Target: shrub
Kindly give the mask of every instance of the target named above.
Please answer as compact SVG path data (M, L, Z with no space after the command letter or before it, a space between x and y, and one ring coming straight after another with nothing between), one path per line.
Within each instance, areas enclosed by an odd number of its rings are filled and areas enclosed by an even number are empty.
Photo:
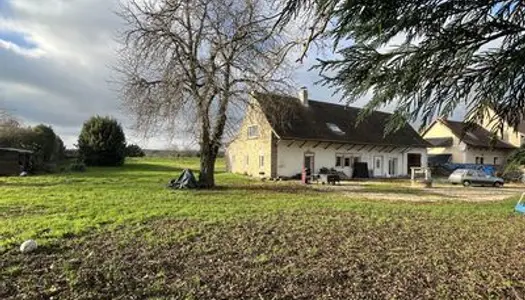
M79 155L81 160L88 166L119 166L124 163L126 152L126 142L124 133L122 127L114 118L95 116L85 122L81 131L78 142Z
M126 146L126 156L129 157L144 157L145 155L144 151L141 148L141 147L135 144L130 144Z
M68 170L71 172L85 172L86 170L86 165L84 163L80 162L76 162L69 165Z
M6 147L21 148L31 150L33 151L32 159L33 163L33 170L40 171L51 172L55 170L56 161L63 159L64 145L61 139L55 133L52 127L41 124L34 127L24 127L17 123L12 123L5 125L7 124L0 125L0 145Z
M522 173L521 166L525 165L525 147L522 146L518 149L512 152L508 157L503 172L503 176L507 179L511 180L515 180L522 176L518 175Z
M56 162L59 158L59 146L58 138L51 127L41 124L32 128L33 133L30 138L31 145L32 146L28 147L34 151L33 157L35 166L38 168L42 167L48 170L46 166L51 162Z

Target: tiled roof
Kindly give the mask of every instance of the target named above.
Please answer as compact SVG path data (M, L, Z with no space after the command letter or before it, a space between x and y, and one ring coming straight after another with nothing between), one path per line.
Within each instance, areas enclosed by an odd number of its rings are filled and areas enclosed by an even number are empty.
M463 122L454 121L446 120L438 120L450 129L453 133L455 135L462 140L465 144L476 147L488 148L503 149L515 149L516 147L497 138L490 132L479 125L474 124L470 126Z
M425 147L430 145L407 123L398 130L385 135L385 130L391 114L377 111L373 112L358 123L358 118L362 109L336 104L309 100L308 106L302 105L298 98L282 95L259 93L255 93L254 97L259 103L272 127L281 139L305 140L350 143L360 144L381 145Z

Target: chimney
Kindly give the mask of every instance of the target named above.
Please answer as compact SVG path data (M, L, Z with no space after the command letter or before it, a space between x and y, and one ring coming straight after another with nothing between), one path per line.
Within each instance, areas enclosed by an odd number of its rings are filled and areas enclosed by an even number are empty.
M298 97L300 101L303 105L303 106L308 107L308 92L307 87L304 86L300 88L299 93L299 97Z

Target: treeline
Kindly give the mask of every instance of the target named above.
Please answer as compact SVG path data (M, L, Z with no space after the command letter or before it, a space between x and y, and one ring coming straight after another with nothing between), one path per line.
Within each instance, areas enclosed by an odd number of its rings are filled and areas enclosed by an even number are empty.
M41 124L33 127L24 125L12 118L0 119L0 148L17 148L33 151L31 171L35 172L52 172L57 170L57 164L63 161L67 161L71 164L65 168L72 171L85 170L87 166L119 166L123 164L126 157L141 157L145 156L158 157L200 157L200 152L196 150L144 150L136 144L127 144L125 135L122 126L116 119L109 117L94 116L84 122L78 140L77 149L66 149L62 140L54 131L51 126ZM223 156L224 152L220 152L218 156ZM63 163L60 169L64 169Z
M166 150L148 149L144 149L145 156L150 157L200 157L200 152L197 150ZM218 156L219 157L224 157L224 151L219 151Z
M32 169L39 171L51 171L56 167L56 163L64 159L66 150L63 141L54 131L52 127L42 124L32 127L23 125L18 121L10 119L0 121L0 147L16 148L25 149L33 151L32 162Z

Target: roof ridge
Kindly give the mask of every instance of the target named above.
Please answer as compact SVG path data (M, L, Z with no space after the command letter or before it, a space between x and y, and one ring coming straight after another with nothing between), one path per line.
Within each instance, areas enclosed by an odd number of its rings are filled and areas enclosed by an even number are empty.
M385 135L388 119L392 114L375 110L371 112L365 122L358 122L358 115L362 108L336 103L312 100L309 106L302 105L297 97L273 93L264 93L258 92L253 95L261 105L262 111L277 135L282 139L316 140L321 141L364 144L408 146L427 148L428 144L407 121L398 131L391 134ZM340 126L342 124L355 126L343 134L335 133L325 124L332 123Z
M477 140L483 143L487 142L485 139L488 138L493 139L492 132L488 130L479 124L474 122L469 124L472 126L469 130L464 130L468 123L464 121L456 121L444 119L438 119L441 123L448 127L454 136L455 136L465 143L471 145L476 146L480 146L468 138L467 134L471 135ZM508 142L497 136L496 137L496 143L500 143L499 147L494 146L494 148L517 148ZM461 126L461 128L453 128L453 126ZM484 137L478 135L480 134L486 135ZM501 143L504 147L501 147ZM488 144L484 146L488 146L489 142ZM481 140L485 140L484 142Z
M344 108L348 108L358 110L364 110L364 108L362 107L350 106L350 105L331 102L319 100L317 100L309 98L308 101L309 103L312 102L318 103L324 105L331 105ZM301 101L298 97L287 94L268 92L254 92L261 95L274 96L284 97L288 98L292 98L298 101ZM387 115L393 115L393 113L383 111L379 110L374 110L370 113L379 113Z

